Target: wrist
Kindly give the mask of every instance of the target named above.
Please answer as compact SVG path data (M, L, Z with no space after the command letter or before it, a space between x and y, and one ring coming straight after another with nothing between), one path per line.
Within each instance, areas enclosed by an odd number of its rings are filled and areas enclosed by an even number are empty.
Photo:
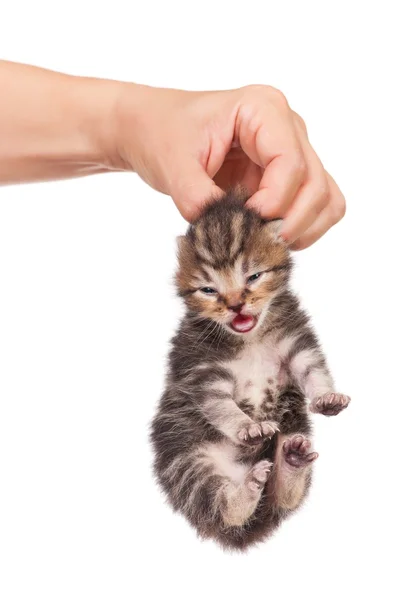
M76 110L78 114L78 127L82 136L83 160L92 165L94 169L103 170L128 170L128 166L119 159L118 146L118 107L125 83L108 80L79 78L76 93Z
M150 134L148 124L148 115L150 121L154 111L153 103L157 101L157 88L133 83L107 80L92 79L86 81L89 101L85 113L86 132L89 148L95 162L101 167L106 170L136 171L142 161L142 143Z
M139 84L122 82L107 82L113 84L113 94L111 106L108 102L107 126L103 127L104 135L102 135L105 160L109 169L113 170L134 171L140 171L140 167L143 160L143 141L149 137L154 123L152 122L153 112L151 108L155 88ZM148 117L151 125L148 128Z

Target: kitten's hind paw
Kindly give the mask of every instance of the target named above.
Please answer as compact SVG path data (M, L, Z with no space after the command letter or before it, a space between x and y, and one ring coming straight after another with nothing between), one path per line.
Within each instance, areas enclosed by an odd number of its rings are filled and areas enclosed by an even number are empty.
M315 400L310 404L310 408L311 412L315 413L319 413L328 416L334 416L338 414L347 407L350 402L350 397L346 395L335 393L326 393L319 398Z
M306 466L318 458L318 452L310 452L311 442L302 435L300 433L285 441L283 445L283 453L285 461L290 465L297 468Z
M269 439L274 436L279 429L277 423L270 421L264 421L258 424L253 423L239 430L238 434L238 438L241 443L251 445L255 445L263 443L265 439Z
M248 474L246 479L248 488L253 492L257 492L258 490L262 489L268 479L273 463L267 460L263 460L256 463L250 470Z

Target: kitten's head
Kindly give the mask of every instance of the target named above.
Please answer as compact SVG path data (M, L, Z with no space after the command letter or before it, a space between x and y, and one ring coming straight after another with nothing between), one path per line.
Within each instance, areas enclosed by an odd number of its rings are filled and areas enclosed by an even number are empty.
M189 227L186 235L179 238L179 267L176 278L179 294L183 297L188 308L200 317L210 319L221 324L229 331L241 336L253 330L264 320L269 306L274 297L286 288L291 268L290 254L287 246L279 236L280 220L266 221L262 219L254 212L244 207L245 199L234 193L229 193L223 198L212 203L195 223Z

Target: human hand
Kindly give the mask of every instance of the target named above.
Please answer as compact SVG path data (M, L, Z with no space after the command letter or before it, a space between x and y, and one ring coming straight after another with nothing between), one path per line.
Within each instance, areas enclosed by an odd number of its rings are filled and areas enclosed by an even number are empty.
M0 86L2 90L0 120L0 184L50 180L81 176L116 169L134 170L155 189L172 196L182 215L191 222L198 216L205 202L237 184L244 186L251 195L247 205L254 207L265 217L283 217L281 233L294 248L306 248L320 237L345 214L345 200L335 182L325 170L309 142L303 120L291 110L282 92L267 86L251 86L229 91L194 92L153 88L136 84L70 76L27 65L0 61Z
M265 217L280 217L284 219L281 234L296 249L306 248L316 241L345 215L345 199L334 180L326 171L309 142L304 121L291 109L282 93L272 87L257 85L229 91L193 92L153 88L131 84L122 84L121 90L115 105L115 137L109 154L113 168L133 169L152 187L172 197L183 217L192 222L200 213L204 202L221 194L223 190L236 184L244 186L251 195L248 205L255 208Z

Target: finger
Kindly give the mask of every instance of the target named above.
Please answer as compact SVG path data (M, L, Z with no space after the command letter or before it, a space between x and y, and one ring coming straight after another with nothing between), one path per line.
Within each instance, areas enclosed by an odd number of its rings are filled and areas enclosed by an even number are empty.
M329 201L330 192L328 182L324 168L320 160L312 148L307 139L303 135L302 142L303 153L305 157L308 171L307 181L300 189L296 198L287 213L284 220L281 231L281 235L288 243L292 243L309 229L316 220Z
M333 224L331 221L330 208L328 205L320 214L313 225L299 238L291 245L292 249L297 250L302 250L310 246L323 236L329 229Z
M309 229L292 244L292 248L296 250L301 250L310 246L325 234L330 228L341 220L344 216L346 208L345 198L336 183L330 175L326 173L330 191L330 197L329 202Z
M258 190L248 202L248 206L255 209L264 217L283 217L286 213L306 176L306 164L300 142L297 135L289 109L284 112L269 113L256 116L257 127L253 127L251 122L241 123L238 131L240 144L251 160L264 169Z
M305 164L302 159L292 155L284 154L273 159L265 169L264 174L260 182L259 189L248 201L248 206L257 210L261 216L267 218L284 217L292 203L305 177Z
M308 140L308 133L305 121L303 119L299 114L292 110L293 117L296 129L297 130L301 131L305 136Z
M206 204L210 201L221 196L223 192L208 175L201 165L194 160L185 164L179 161L180 174L177 180L170 184L170 194L182 216L189 222L196 220L200 215Z

